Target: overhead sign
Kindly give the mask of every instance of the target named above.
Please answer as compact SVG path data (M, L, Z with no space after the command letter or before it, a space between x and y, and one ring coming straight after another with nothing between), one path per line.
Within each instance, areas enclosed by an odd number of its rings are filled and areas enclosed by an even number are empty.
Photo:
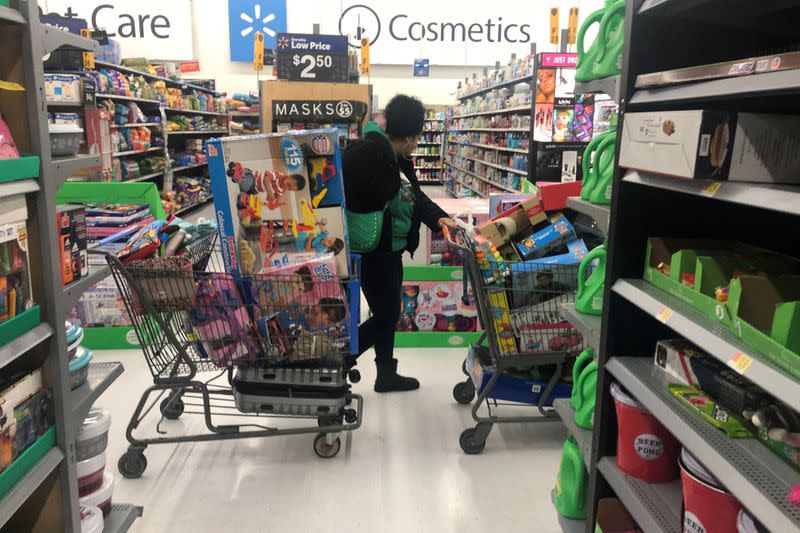
M276 56L277 78L282 79L300 81L321 81L344 82L349 81L348 44L346 37L335 35L294 34L278 34Z
M273 116L278 120L292 120L326 122L354 122L362 119L366 111L366 106L364 102L349 100L272 100Z
M260 30L264 35L264 48L269 49L276 49L277 35L287 31L287 0L228 0L228 18L231 61L254 62L254 33Z
M603 7L604 0L551 0L547 2L470 2L455 9L452 2L432 2L428 0L406 0L399 2L392 0L288 0L288 32L311 32L314 24L319 24L321 33L346 35L353 48L360 48L360 40L365 37L369 39L371 64L412 64L414 59L423 55L430 60L430 65L491 65L515 53L521 58L530 51L531 44L536 43L538 51L557 51L559 46L550 43L550 10L555 7L566 14L573 7L579 7L577 26L581 24L587 15ZM557 35L568 26L565 17L561 17L564 27L558 29Z
M39 0L39 6L45 16L51 14L55 16L44 19L62 28L75 32L82 23L72 24L72 20L84 19L91 30L106 30L108 37L119 42L123 57L145 57L149 59L174 60L192 59L194 55L192 41L192 17L190 0L137 0L133 2L111 2L107 0Z
M429 71L430 63L428 59L414 59L413 74L416 77L429 77Z

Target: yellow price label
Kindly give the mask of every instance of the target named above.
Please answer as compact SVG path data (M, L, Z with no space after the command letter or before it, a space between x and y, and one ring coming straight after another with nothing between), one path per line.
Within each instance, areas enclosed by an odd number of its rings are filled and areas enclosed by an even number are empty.
M90 51L86 51L82 53L83 61L83 67L86 69L95 69L95 62L94 53ZM89 39L93 38L92 37L90 29L81 29L80 32L82 37Z
M360 71L361 75L370 75L370 43L369 38L365 37L361 39L361 54Z
M254 63L253 61L254 70L259 72L263 70L264 66L264 36L262 32L255 32L254 41Z
M571 7L569 10L568 27L568 31L567 44L576 44L577 36L578 23L579 9L578 7Z
M656 318L663 323L666 323L673 314L672 310L665 306L666 307L662 307L656 315Z
M550 10L550 44L559 44L559 7L552 7Z
M744 374L751 365L754 360L746 354L742 352L736 352L731 358L728 362L728 365L741 374Z
M712 182L703 188L700 194L709 197L713 197L720 189L723 183L719 182Z

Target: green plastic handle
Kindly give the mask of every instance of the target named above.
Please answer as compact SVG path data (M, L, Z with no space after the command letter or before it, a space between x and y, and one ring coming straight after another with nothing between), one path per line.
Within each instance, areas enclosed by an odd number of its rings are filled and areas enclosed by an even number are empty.
M588 398L584 398L583 391L584 387L584 383L593 373L597 372L598 366L597 361L591 360L585 367L578 378L577 383L573 383L573 387L577 386L578 394L578 406L583 405ZM594 392L596 395L596 390Z
M626 6L625 5L625 0L620 0L606 9L600 24L600 28L597 40L600 52L598 57L602 57L606 51L607 32L610 25L608 22L611 17L615 15L621 10L622 10L624 16Z
M594 12L588 16L578 33L577 40L577 49L580 55L585 55L586 51L584 48L584 35L593 24L601 22L607 8L605 7ZM599 33L595 39L595 43L598 42Z
M573 381L573 387L575 387L578 382L580 374L583 369L583 367L594 360L594 349L590 347L585 350L579 355L574 364L573 367L572 377Z
M583 277L587 266L596 258L601 257L605 257L606 253L607 253L605 245L599 245L588 253L581 262L578 268L577 279L578 283L576 299L579 298L585 288L586 279Z
M592 171L595 175L595 179L600 179L601 165L603 155L609 148L614 149L616 144L616 132L611 132L611 134L604 138L596 150L594 158L595 162L592 167ZM612 161L613 163L613 156Z
M582 162L582 168L584 180L590 174L590 170L589 166L592 159L591 154L596 148L610 132L603 132L592 139L586 147L584 151ZM598 161L595 158L594 161Z

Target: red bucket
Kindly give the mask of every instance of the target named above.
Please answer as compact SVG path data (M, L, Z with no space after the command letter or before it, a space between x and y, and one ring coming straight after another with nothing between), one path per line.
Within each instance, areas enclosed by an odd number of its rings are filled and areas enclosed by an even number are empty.
M680 462L684 504L683 531L689 533L727 533L737 531L737 524L739 513L742 508L741 503L723 488L721 484L684 448Z
M624 392L618 384L611 383L611 393L614 398L618 423L617 448L617 466L628 475L650 483L665 483L678 477L678 459L680 451L680 444L662 424L641 404Z

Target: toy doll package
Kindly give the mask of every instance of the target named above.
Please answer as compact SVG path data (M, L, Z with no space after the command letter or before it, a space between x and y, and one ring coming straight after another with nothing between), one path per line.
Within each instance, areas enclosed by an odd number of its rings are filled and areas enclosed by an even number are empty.
M422 331L445 332L477 332L477 311L474 298L470 293L469 303L465 304L461 297L463 288L461 281L408 281L403 284L401 303L401 314L397 327L397 331L410 332Z
M331 254L335 257L338 276L349 274L349 248L344 216L344 193L341 175L341 161L335 129L326 129L213 140L206 146L212 178L212 189L226 268L232 273L255 274L290 265L302 263Z

